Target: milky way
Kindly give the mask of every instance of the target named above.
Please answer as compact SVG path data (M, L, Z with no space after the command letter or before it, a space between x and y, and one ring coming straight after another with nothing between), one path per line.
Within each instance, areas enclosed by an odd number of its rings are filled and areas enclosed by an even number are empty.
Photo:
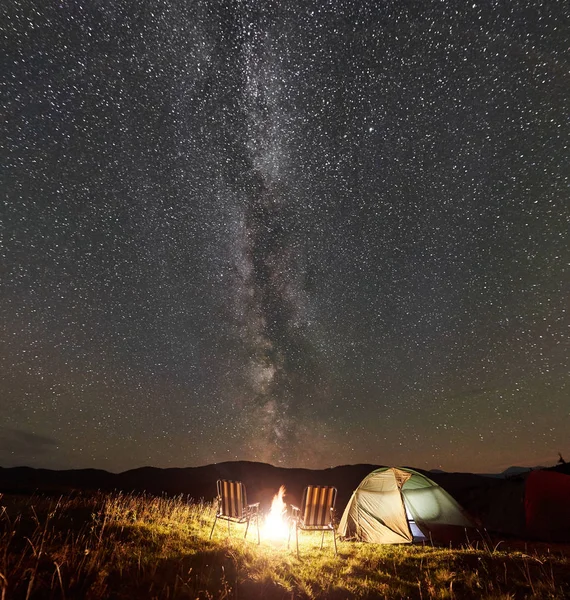
M135 3L13 2L2 10L1 29L4 49L2 159L1 389L0 464L64 468L94 466L116 471L143 465L182 466L240 459L316 468L354 462L479 471L498 470L515 463L552 464L560 453L569 456L568 327L570 76L570 11L563 2L369 2L155 1Z

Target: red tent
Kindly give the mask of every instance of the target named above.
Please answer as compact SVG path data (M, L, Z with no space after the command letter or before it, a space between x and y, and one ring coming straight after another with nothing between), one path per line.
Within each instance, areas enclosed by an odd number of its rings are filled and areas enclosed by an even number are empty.
M570 542L570 476L556 472L543 470L537 470L530 473L526 479L525 492L525 510L527 534L534 538L546 541L565 542Z

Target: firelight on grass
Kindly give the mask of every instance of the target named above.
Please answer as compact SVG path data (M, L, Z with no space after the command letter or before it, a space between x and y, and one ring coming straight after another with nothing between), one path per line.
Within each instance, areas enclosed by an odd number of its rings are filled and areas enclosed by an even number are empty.
M289 525L286 514L287 512L286 505L283 499L285 492L285 487L282 485L279 489L278 493L274 496L269 514L266 516L262 531L262 539L266 539L276 541L287 540L289 532Z

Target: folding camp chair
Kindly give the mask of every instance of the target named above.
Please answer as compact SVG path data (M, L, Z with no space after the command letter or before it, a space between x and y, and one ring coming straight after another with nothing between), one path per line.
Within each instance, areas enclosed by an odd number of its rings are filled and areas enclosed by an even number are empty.
M298 534L298 530L319 531L323 531L321 542L321 550L323 546L325 531L331 530L333 537L335 555L337 555L336 539L333 521L334 506L336 500L337 488L328 486L309 486L304 490L301 507L291 506L292 510L292 525L295 529L296 537L297 554L299 557ZM291 531L290 529L288 544L291 536Z
M251 519L255 519L257 525L258 537L258 544L260 543L259 522L259 502L254 504L248 504L246 490L244 484L238 481L217 480L217 510L210 536L211 540L218 518L228 521L228 537L230 534L230 522L239 523L246 523L244 539L246 538Z

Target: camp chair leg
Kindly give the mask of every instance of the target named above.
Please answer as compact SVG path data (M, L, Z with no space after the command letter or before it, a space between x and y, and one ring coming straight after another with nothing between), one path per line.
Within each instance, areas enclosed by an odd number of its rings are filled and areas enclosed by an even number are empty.
M336 537L334 529L332 531L334 546L335 556L337 556L337 550Z
M210 538L209 538L211 541L213 533L215 526L216 525L218 516L216 515L213 525L212 530L211 528Z
M246 539L250 522L250 518L248 518L246 522L246 527L244 537L244 539Z
M259 520L259 516L257 513L256 517L256 521L258 537L258 545L260 545L260 537Z
M323 548L324 538L325 530L323 530L322 533L321 545L320 549L322 550Z
M227 521L228 525L228 537L231 537L230 522L229 518Z
M297 557L300 558L299 550L298 539L298 528L296 525L295 529L296 535L296 543L297 553Z

